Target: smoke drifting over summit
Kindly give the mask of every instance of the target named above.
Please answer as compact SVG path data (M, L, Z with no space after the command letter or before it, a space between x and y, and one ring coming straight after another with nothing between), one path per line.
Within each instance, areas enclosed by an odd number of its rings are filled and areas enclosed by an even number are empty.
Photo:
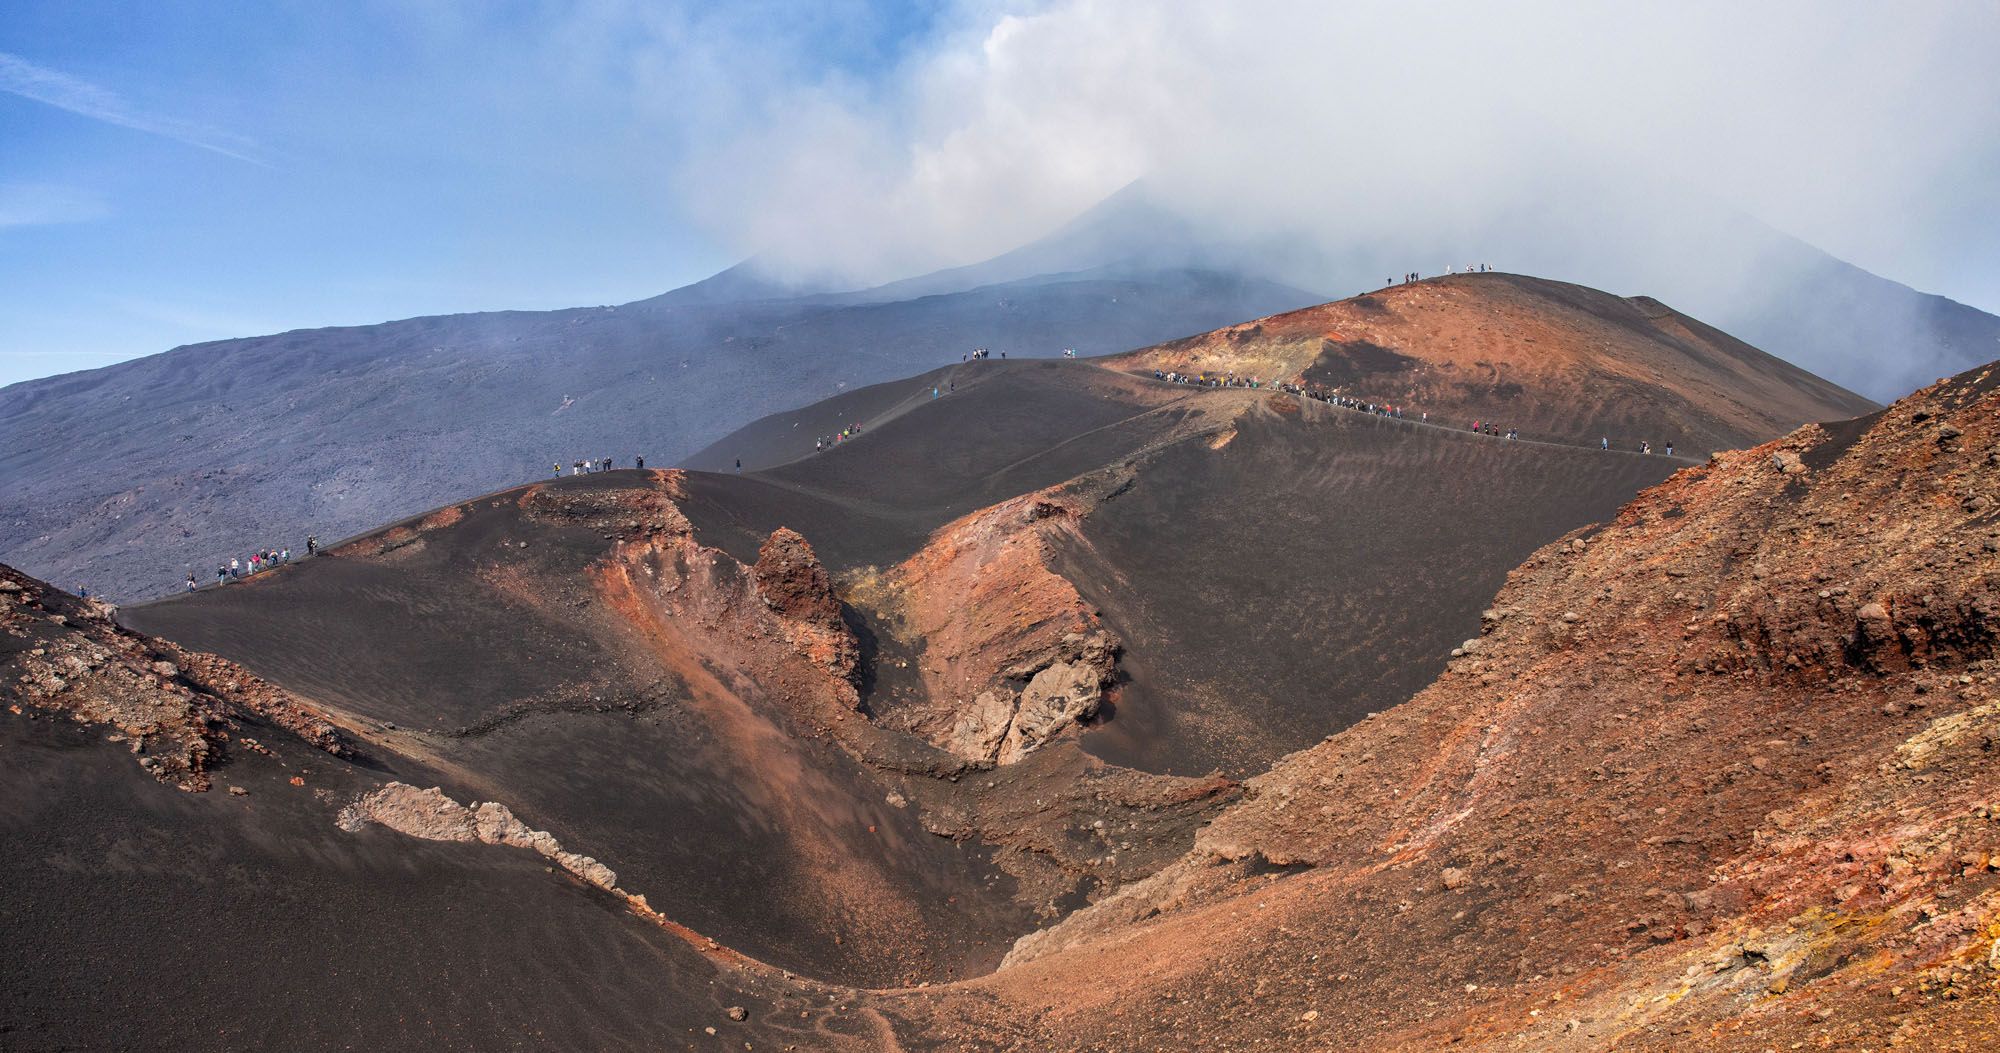
M2000 31L2000 8L1988 3L1385 3L1152 4L1136 0L742 0L531 0L505 5L279 5L224 16L191 4L133 23L103 1L28 0L0 29L18 76L0 87L0 122L24 164L0 189L0 384L220 337L420 315L629 302L697 281L750 256L781 277L850 288L984 259L1039 239L1136 181L1148 210L1123 217L1159 263L1165 236L1259 263L1267 276L1332 298L1398 274L1479 262L1662 299L1733 330L1752 313L1773 321L1761 344L1804 304L1850 304L1823 332L1872 331L1826 360L1807 359L1819 331L1771 348L1852 385L1882 356L1917 349L1870 393L1885 398L1999 349L1988 317L1942 331L1921 309L1825 286L1827 259L1786 241L1790 235L1877 274L2000 313Z
M2000 271L1979 272L2000 220L2000 67L1989 60L2000 33L2000 7L1961 4L1567 5L1249 3L1187 6L1120 0L1080 0L1036 5L962 5L872 89L824 78L774 86L760 121L689 161L681 183L722 237L785 271L858 280L887 279L1004 252L1137 179L1172 210L1237 234L1298 233L1404 262L1395 270L1433 270L1499 253L1501 236L1571 207L1654 212L1646 221L1672 231L1680 222L1651 190L1745 212L1865 267L2000 310ZM1554 259L1577 246L1540 245ZM1533 239L1506 238L1515 253Z

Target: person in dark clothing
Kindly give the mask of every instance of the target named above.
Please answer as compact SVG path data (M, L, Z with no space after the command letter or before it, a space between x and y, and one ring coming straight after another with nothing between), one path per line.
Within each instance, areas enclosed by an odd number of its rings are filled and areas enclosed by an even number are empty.
M737 473L740 473L742 469L742 463L739 457L735 461L735 469Z
M644 460L643 456L635 456L635 468L643 470L644 466Z
M308 556L316 555L318 548L318 543L316 535L309 535L306 544Z

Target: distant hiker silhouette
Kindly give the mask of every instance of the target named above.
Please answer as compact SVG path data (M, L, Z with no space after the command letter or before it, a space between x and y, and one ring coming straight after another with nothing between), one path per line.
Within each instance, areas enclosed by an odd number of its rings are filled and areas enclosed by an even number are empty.
M635 456L635 469L644 469L644 460L643 456Z
M735 469L737 473L740 473L742 469L742 463L739 457L735 461Z

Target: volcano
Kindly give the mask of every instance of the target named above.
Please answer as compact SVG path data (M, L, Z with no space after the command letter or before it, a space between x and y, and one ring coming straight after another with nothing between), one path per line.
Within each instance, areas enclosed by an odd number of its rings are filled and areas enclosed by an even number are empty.
M1992 851L1984 699L1993 669L1992 380L1972 375L1884 411L1657 303L1506 274L1421 282L1104 359L969 360L754 421L675 468L562 475L456 502L240 581L114 611L11 572L5 582L8 826L8 1034L24 1048L157 1043L248 1049L312 1028L312 1045L1022 1050L1433 1047L1753 1046L1814 1036L1945 1039L1991 1020Z

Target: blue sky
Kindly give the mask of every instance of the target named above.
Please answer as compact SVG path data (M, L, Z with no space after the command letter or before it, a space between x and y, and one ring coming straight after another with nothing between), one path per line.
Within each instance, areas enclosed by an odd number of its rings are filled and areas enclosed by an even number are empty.
M124 3L12 0L0 12L0 126L0 383L90 367L196 340L462 310L555 307L623 301L663 292L735 262L678 194L676 158L718 121L760 105L754 76L733 85L708 64L753 36L758 50L737 55L755 68L823 80L886 67L929 23L923 9L878 5L736 5L717 15L702 5L535 4Z
M1875 272L2000 313L2000 4L1826 0L1646 3L1258 0L1199 6L1140 0L733 0L553 0L206 3L9 0L0 9L0 383L103 365L198 340L447 312L625 302L689 283L751 254L816 277L879 281L1000 253L1053 227L1136 177L1171 191L1190 216L1385 240L1505 211L1579 159L1705 192Z

